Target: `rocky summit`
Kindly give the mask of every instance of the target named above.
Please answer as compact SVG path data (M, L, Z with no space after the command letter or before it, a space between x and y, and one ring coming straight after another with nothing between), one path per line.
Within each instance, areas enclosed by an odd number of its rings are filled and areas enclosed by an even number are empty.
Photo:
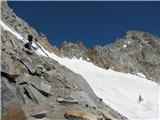
M6 30L1 26L1 91L2 113L2 120L126 120L127 118L109 106L105 104L101 98L97 97L84 78L80 74L75 73L51 58L39 55L24 48L25 43L20 40L10 32ZM34 37L33 41L39 45L61 57L66 57L71 58L75 57L85 59L83 60L89 61L102 68L107 69L111 68L116 71L135 74L139 73L143 73L147 78L157 82L158 84L160 81L160 38L147 33L135 31L128 31L123 38L118 38L115 43L104 46L96 46L93 48L87 48L80 42L74 43L64 42L60 48L50 45L45 35L37 31L16 15L13 10L8 7L7 2L3 1L1 4L1 20L13 30L18 32L23 38L27 39L28 34L32 34Z

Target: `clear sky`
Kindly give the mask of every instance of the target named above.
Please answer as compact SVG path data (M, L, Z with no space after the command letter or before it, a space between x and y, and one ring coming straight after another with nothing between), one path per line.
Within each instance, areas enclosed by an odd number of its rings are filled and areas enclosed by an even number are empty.
M160 35L160 1L154 2L115 2L111 1L111 2L107 1L97 2L88 2L84 1L78 2L69 2L41 1L9 1L9 6L14 10L17 15L23 19L38 31L39 31L45 34L53 45L58 45L62 44L64 40L74 42L78 41L82 41L87 47L92 47L98 44L103 45L114 42L117 37L122 37L126 31L131 30L135 30L147 32L151 33L155 35Z

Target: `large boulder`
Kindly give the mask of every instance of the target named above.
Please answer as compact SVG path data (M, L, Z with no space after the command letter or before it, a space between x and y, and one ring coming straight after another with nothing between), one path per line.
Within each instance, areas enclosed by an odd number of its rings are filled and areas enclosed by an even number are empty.
M27 67L29 71L33 74L35 73L37 69L36 65L32 63L32 61L25 57L21 57L20 61Z
M37 89L30 85L29 84L26 88L25 86L25 89L27 92L29 96L32 100L34 102L39 104L43 106L44 105L46 104L46 99Z
M65 117L70 120L102 120L103 118L104 117L88 112L81 111L71 110L73 111L68 111L65 113Z
M18 89L13 85L12 86L9 82L8 84L8 80L3 77L1 79L1 96L2 112L1 110L2 114L2 118L0 119L5 120L27 120L26 116L23 110L22 101L22 99L20 97L20 93L18 93Z
M47 96L51 94L51 86L45 81L46 82L38 81L32 81L32 83L31 84L44 95Z
M7 78L12 81L14 81L14 79L16 79L20 74L20 70L15 66L14 62L7 54L3 53L1 55L1 75Z

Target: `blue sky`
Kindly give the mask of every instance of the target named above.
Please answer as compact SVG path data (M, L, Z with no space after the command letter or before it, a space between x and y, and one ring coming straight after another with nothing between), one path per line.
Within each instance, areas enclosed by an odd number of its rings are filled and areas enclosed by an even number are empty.
M104 1L100 2L95 2L97 1L91 2L84 1L76 2L69 2L41 1L9 1L9 6L14 10L17 15L23 19L38 31L44 33L48 38L50 43L58 46L63 43L64 40L74 42L78 41L82 41L87 47L92 47L98 44L101 45L105 45L111 43L115 41L117 37L122 37L126 31L131 30L135 30L147 32L151 33L155 35L160 35L160 1L154 2L131 2L127 1L123 2Z

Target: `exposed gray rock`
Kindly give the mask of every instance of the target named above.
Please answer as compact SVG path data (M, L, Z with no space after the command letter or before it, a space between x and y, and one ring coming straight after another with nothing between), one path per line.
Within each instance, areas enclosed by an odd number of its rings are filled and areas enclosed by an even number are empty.
M32 55L33 55L33 51L29 50L30 49L23 48L23 49L27 54Z
M33 74L36 72L37 68L30 60L25 57L23 57L19 60L28 68L28 70Z
M11 63L14 62L10 59L8 55L2 53L1 58L2 58L1 61L1 75L7 78L12 81L14 81L14 79L16 79L20 74L20 73L19 69L15 68L14 64Z
M27 84L30 80L30 75L27 73L22 73L18 78L17 83L20 84Z
M154 71L154 73L159 73L159 70L156 68L159 68L160 64L160 41L160 37L154 36L148 33L137 31L128 31L124 37L122 38L118 38L115 42L115 43L104 46L94 46L96 47L90 49L86 48L81 44L77 43L65 42L64 43L60 48L60 55L62 56L66 56L70 58L75 57L79 58L82 57L85 61L88 57L89 58L91 62L98 66L103 68L106 69L110 68L117 71L122 72L130 73L134 74L139 73L143 73L149 79L151 79L155 81L160 81L160 75L156 74L150 74L151 71Z
M37 67L36 71L36 75L41 76L43 72L43 68L39 67Z
M40 83L41 91L42 91L48 94L50 94L51 88L51 86L43 82Z
M95 100L97 97L94 92L90 87L88 83L86 81L81 75L74 73L73 72L69 70L64 67L63 66L63 70L61 67L62 74L66 77L66 79L70 80L74 80L80 90L82 90L87 93L92 100Z
M49 75L49 80L50 78L49 82L50 81L58 80L58 75L56 71L57 70L51 70L46 73Z
M26 87L25 86L25 90L26 90L33 101L40 104L41 105L45 105L46 101L46 98L35 88L30 85Z
M73 111L68 111L65 113L65 117L70 120L103 120L103 117L99 115L94 114L89 112L81 111L71 110Z
M78 100L69 98L58 98L57 101L61 103L70 103L74 104L74 103L78 104Z
M78 100L79 102L85 106L86 105L90 106L88 107L92 107L96 108L97 106L95 102L83 91L74 91L71 93L71 97Z
M65 87L69 89L73 90L77 91L75 90L79 90L79 89L75 81L73 80L66 80L65 85Z
M2 112L1 116L2 114L1 119L4 120L10 120L12 117L12 120L25 120L27 119L25 114L23 110L23 106L21 105L20 92L19 94L17 89L14 85L10 85L5 78L2 77L1 80L1 103L2 111L0 112Z
M21 74L16 74L8 73L1 71L1 75L7 78L11 81L15 81L15 79Z
M32 82L32 85L40 91L43 95L47 96L51 94L51 86L47 83L38 81L36 84L36 82Z
M42 111L34 113L31 114L32 117L39 119L46 117L48 117L46 115L47 111L45 110Z
M36 75L37 74L41 75L40 76L45 73L47 72L45 68L43 66L39 65L37 65Z
M46 70L49 71L53 68L52 67L50 64L46 63L43 64L45 65L43 65Z

